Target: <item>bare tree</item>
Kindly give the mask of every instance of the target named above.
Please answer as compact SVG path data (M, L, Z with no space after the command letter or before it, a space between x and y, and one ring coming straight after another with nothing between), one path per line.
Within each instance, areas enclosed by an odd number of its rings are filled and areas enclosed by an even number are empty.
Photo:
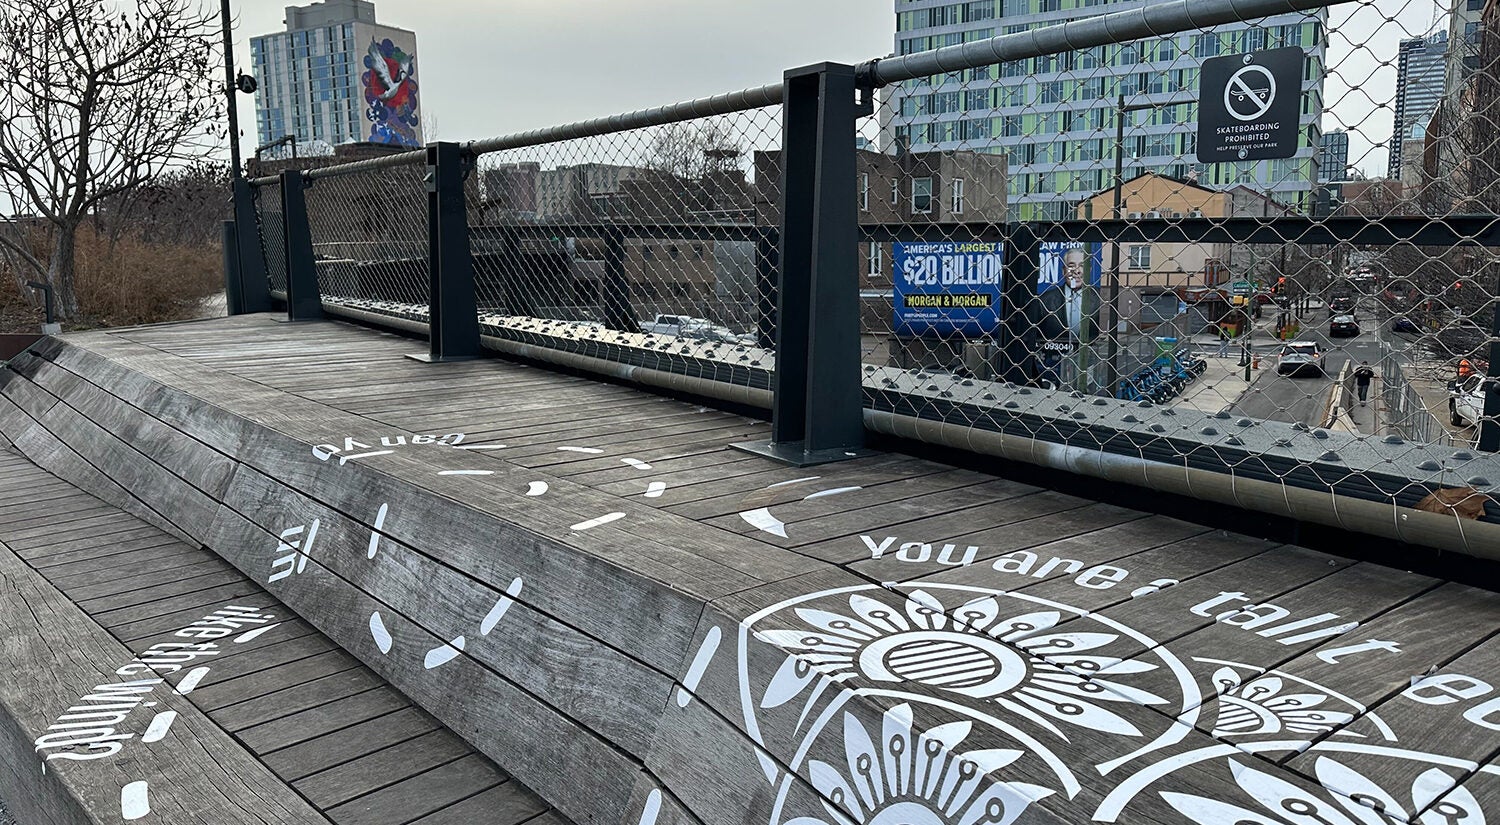
M0 233L0 243L20 262L54 287L59 314L68 319L79 314L74 281L76 232L104 201L126 195L166 171L187 166L206 157L219 136L219 91L215 89L216 14L198 8L193 0L139 0L131 4L105 0L8 0L0 6L0 41L6 45L7 78L0 99L0 196L7 196L15 212L36 215L51 235L46 260Z
M723 173L737 168L741 157L739 142L725 123L719 120L705 120L695 123L677 123L664 126L653 131L645 149L646 154L645 165L649 168L690 180L698 180L715 173Z

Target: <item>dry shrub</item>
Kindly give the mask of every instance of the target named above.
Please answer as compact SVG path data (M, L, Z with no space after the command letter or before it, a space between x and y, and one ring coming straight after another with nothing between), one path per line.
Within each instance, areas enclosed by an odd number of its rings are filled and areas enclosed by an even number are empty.
M219 245L151 243L129 236L113 240L84 229L78 235L76 290L82 317L76 321L93 326L127 326L204 317L205 300L223 291L222 256Z

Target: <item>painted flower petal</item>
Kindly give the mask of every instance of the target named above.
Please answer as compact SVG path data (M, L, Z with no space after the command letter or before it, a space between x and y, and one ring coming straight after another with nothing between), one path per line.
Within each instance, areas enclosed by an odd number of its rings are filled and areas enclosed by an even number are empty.
M931 728L921 734L916 741L921 755L915 759L912 786L922 798L931 798L936 789L934 782L945 774L948 763L952 760L954 750L972 731L972 723L968 721L955 721Z
M1300 693L1275 696L1265 701L1266 706L1274 710L1285 708L1289 710L1313 708L1319 706L1328 699L1327 695L1318 693Z
M1455 786L1456 782L1455 778L1438 768L1432 768L1418 776L1413 783L1411 794L1413 799L1413 805L1418 811L1428 807L1443 794L1447 792ZM1475 806L1472 810L1480 810Z
M1053 633L1034 636L1021 640L1018 644L1032 654L1066 653L1086 651L1105 646L1116 640L1118 636L1114 634L1094 632L1073 632L1071 633Z
M885 787L876 748L862 724L852 713L844 713L844 737L849 779L865 809L873 810L882 800L872 795L872 788L882 793Z
M975 763L981 772L987 773L1001 769L1011 764L1023 755L1023 751L1012 749L985 749L963 753L962 758Z
M844 807L851 812L862 822L865 817L865 811L860 806L857 796L852 790L845 778L833 765L817 760L810 760L808 768L809 780L815 789L827 800ZM825 807L836 816L838 812L825 802ZM807 819L806 822L818 822L818 820Z
M906 603L906 611L915 626L931 630L942 629L946 623L946 616L943 611L943 607L940 602L925 591L918 590L911 593Z
M1212 683L1216 685L1219 693L1228 693L1232 691L1241 684L1241 679L1238 672L1231 668L1227 667L1220 667L1214 673L1212 677Z
M1231 761L1231 771L1238 785L1267 810L1275 812L1291 825L1358 825L1340 811L1309 791L1271 774L1246 766L1237 761ZM1377 819L1378 825L1390 825Z
M795 656L788 656L771 680L760 703L760 708L767 709L779 707L801 693L816 676L812 668L804 661Z
M1052 718L1097 731L1119 735L1137 737L1141 735L1139 729L1129 721L1113 712L1097 706L1085 700L1031 686L1016 692L1015 699Z
M1052 793L1049 789L1030 784L998 782L991 785L978 795L963 813L956 825L1011 825L1034 802Z
M1418 822L1422 825L1485 825L1486 819L1483 809L1480 803L1467 788L1460 786L1455 788L1419 817ZM1417 786L1421 786L1427 774L1417 780L1413 792L1415 796ZM1443 773L1434 769L1426 773ZM1425 804L1419 798L1416 804Z
M1056 611L1041 611L1019 615L993 624L988 631L990 635L1008 641L1050 629L1058 624L1061 619L1060 613Z
M1270 697L1281 692L1284 686L1282 679L1276 676L1268 676L1255 679L1247 683L1235 692L1239 695L1260 702L1264 702Z
M883 715L881 753L884 773L891 796L900 796L906 793L905 788L913 781L911 766L913 761L912 708L906 703L889 708Z
M850 598L850 607L866 622L889 633L905 631L910 629L910 625L896 608L861 594L853 594Z
M776 629L754 630L755 637L763 642L785 650L814 650L822 652L840 652L847 651L850 656L859 646L848 639L802 630Z
M863 623L835 613L809 608L797 608L795 612L797 616L814 626L837 635L856 640L865 641L884 635L881 631Z
M1285 825L1284 822L1266 817L1241 807L1227 803L1198 796L1172 792L1161 792L1160 796L1189 821L1195 823L1234 823L1234 825Z
M1382 817L1382 812L1388 817L1399 817L1399 821L1406 821L1408 816L1396 799L1379 786L1359 772L1326 756L1320 756L1315 763L1315 776L1323 787L1333 793L1334 799L1360 821L1374 825L1389 825L1390 819Z
M986 597L967 602L951 612L956 627L963 627L973 632L982 632L998 617L1000 609L998 604L994 597Z

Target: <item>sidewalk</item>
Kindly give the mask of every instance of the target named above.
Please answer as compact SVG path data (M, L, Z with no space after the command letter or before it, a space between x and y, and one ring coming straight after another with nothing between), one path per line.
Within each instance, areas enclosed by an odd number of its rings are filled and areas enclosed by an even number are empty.
M1199 353L1209 366L1204 374L1188 385L1183 394L1169 403L1175 407L1183 407L1213 414L1228 409L1249 389L1250 383L1244 379L1244 367L1239 366L1239 353L1234 351L1229 357L1216 357L1213 350L1200 349ZM1252 371L1252 380L1257 375Z

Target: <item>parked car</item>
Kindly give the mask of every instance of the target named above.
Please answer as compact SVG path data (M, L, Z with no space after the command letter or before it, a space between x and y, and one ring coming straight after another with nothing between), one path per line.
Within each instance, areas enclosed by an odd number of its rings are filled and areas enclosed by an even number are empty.
M1348 296L1336 296L1329 300L1328 307L1330 317L1337 315L1348 314L1353 314L1355 306L1355 298Z
M1480 374L1475 374L1461 380L1450 392L1449 406L1451 423L1458 426L1476 424L1483 416L1487 395L1500 391L1500 379L1490 377Z
M712 326L711 322L707 319L675 314L657 314L653 321L639 323L641 331L647 333L675 336L682 336L689 333L693 330Z
M1330 322L1329 337L1351 337L1358 336L1361 331L1358 323L1354 315L1335 315Z
M1315 342L1307 341L1294 341L1286 344L1281 351L1277 365L1277 374L1295 376L1311 370L1321 375L1325 374L1325 354Z
M1416 323L1405 316L1397 316L1392 320L1391 329L1392 332L1401 333L1418 334L1420 330Z
M755 335L747 333L737 333L726 327L718 325L694 325L683 328L682 337L700 339L714 342L744 345L755 345L758 339Z

